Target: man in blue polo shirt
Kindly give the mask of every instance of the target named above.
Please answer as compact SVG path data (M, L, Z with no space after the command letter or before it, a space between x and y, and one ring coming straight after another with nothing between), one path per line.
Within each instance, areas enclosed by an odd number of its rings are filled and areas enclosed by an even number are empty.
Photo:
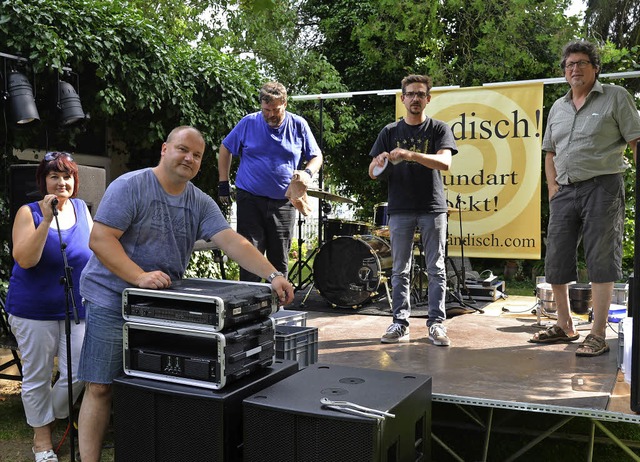
M287 92L284 86L277 82L267 82L260 90L259 98L261 111L247 115L238 123L222 142L218 158L219 180L219 198L222 203L228 205L230 201L229 175L233 155L241 158L236 177L237 231L261 251L278 271L286 275L288 270L288 256L295 223L295 208L284 195L303 158L306 163L303 175L308 175L307 183L322 166L322 153L306 121L301 117L287 111ZM260 277L240 268L240 280L259 282Z

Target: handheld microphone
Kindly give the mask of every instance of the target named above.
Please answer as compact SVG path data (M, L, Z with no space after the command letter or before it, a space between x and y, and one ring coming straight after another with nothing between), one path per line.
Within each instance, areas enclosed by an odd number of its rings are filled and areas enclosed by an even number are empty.
M56 217L58 213L57 206L59 202L57 198L53 198L51 202L52 209L54 217L55 215Z

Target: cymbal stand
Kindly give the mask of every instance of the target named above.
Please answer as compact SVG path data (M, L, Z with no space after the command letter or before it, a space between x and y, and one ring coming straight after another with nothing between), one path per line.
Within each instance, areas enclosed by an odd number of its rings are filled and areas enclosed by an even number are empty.
M328 220L327 216L331 211L331 204L321 198L320 203L321 218L319 221L318 240L318 244L308 256L305 261L305 265L310 268L308 262L313 259L320 250L324 243L326 238L326 231ZM313 279L313 271L311 270L307 279L312 282L307 292L299 305L302 308L305 304L312 291L315 286L315 282Z
M302 232L305 221L302 214L298 211L298 220L297 224L298 228L298 252L296 261L289 272L289 279L294 285L294 289L297 290L303 289L307 285L311 278L312 269L309 264L311 255L307 256L307 258L303 260L302 256L303 254L303 245L306 240L303 238L303 234ZM307 268L309 271L309 275L303 279L303 268ZM297 285L295 281L297 278Z
M453 260L448 254L448 238L445 247L445 267L448 260L456 276L456 284L455 291L447 288L447 292L450 298L464 307L472 309L481 313L485 311L472 305L476 303L470 295L466 283L466 278L464 260L464 240L462 226L461 196L458 193L456 203L456 208L458 212L460 237L461 261L462 270L458 270ZM466 295L468 301L463 300L465 295ZM448 229L448 219L447 221L447 231Z

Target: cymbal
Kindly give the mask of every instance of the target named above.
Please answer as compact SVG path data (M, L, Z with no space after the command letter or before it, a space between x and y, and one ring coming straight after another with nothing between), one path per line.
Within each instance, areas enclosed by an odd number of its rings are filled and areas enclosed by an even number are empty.
M341 196L325 191L317 189L313 189L309 188L306 193L310 196L329 201L348 203L356 203L351 199Z

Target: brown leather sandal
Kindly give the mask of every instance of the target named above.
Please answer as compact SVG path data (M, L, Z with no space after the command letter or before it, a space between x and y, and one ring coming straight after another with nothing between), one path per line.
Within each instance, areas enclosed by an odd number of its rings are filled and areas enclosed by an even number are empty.
M557 325L553 325L544 330L538 332L528 341L531 343L568 343L576 340L579 338L579 334L577 333L571 336L567 335L562 328Z
M609 347L604 338L597 336L593 334L589 334L585 339L582 344L581 343L576 351L576 356L591 357L598 356L605 353L609 351Z

